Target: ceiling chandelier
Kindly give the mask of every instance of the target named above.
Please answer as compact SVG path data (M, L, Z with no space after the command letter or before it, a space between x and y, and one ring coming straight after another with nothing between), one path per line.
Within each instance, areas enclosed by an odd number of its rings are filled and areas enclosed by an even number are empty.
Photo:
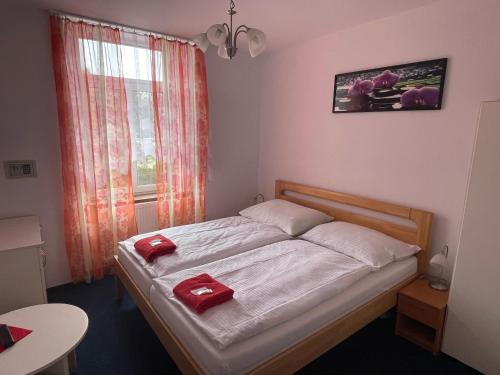
M236 55L237 49L237 38L241 33L245 33L247 36L249 52L252 57L255 57L261 54L264 50L266 46L266 36L264 32L255 28L250 28L245 25L238 26L233 34L233 16L237 13L234 9L235 5L233 0L230 0L230 7L227 12L230 17L230 23L216 24L213 25L204 33L196 35L193 40L200 49L205 53L211 43L218 48L218 55L223 58L231 60Z

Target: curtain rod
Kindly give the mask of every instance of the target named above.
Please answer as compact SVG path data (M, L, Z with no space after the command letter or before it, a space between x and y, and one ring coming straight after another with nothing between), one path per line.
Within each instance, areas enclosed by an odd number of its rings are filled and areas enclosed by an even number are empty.
M144 36L152 36L169 40L178 41L183 43L187 43L192 45L196 45L192 40L176 36L135 27L130 26L114 22L111 22L104 20L86 17L80 15L54 10L48 10L49 14L56 16L63 19L68 19L72 21L82 21L87 23L96 25L109 27L118 29L127 32L133 33Z

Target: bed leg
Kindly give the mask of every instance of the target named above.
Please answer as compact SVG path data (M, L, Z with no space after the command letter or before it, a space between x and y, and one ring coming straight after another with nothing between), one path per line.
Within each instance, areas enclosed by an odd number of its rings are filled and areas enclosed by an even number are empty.
M120 301L123 299L125 288L122 282L118 276L116 274L115 277L115 300Z

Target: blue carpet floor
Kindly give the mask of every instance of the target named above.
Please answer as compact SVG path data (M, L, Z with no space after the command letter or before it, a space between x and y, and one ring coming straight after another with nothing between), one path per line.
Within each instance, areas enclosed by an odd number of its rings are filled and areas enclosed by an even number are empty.
M89 284L65 285L49 289L48 294L50 302L68 303L78 306L87 312L90 323L88 333L76 351L78 364L77 375L107 375L116 374L123 375L163 374L174 375L180 373L145 320L130 298L126 297L120 302L114 301L114 281L112 277L108 277L103 280ZM403 374L453 374L462 375L479 373L472 369L444 354L435 356L401 338L394 336L394 318L378 319L300 371L299 375L318 374L352 375Z

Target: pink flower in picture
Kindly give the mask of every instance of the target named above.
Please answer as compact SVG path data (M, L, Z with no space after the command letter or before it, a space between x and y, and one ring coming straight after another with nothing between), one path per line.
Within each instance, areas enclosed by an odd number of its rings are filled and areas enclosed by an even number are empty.
M361 95L366 95L373 91L374 86L373 82L370 80L365 80L357 79L354 84L354 85L350 87L347 94L351 97Z
M401 104L403 108L408 108L431 107L437 107L439 102L440 92L439 88L433 87L423 87L421 88L417 88L406 91L401 97Z
M385 89L392 88L395 84L399 82L400 78L398 74L393 73L389 70L385 70L384 72L378 75L373 78L374 88L381 89Z

